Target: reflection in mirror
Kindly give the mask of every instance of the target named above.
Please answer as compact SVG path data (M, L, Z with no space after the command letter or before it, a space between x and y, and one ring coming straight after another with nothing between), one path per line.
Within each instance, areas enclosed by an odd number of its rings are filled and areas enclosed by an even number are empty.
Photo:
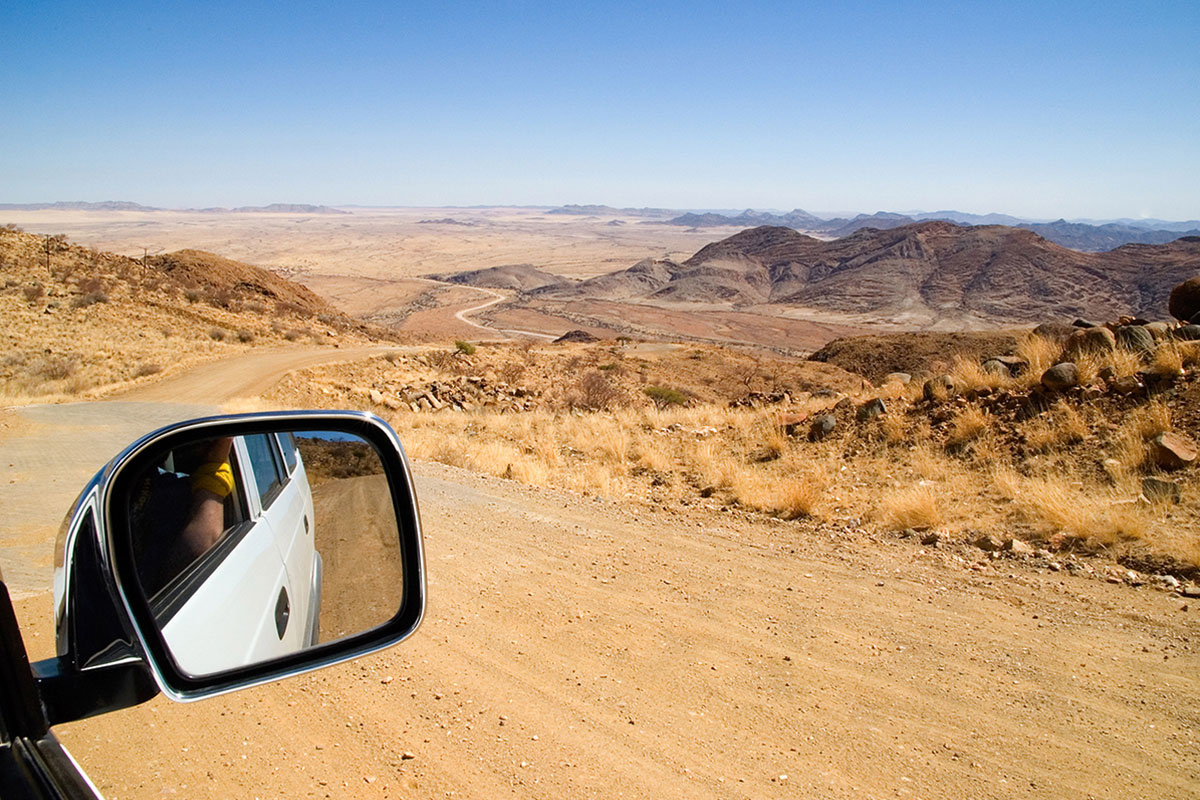
M198 677L263 661L367 630L390 619L399 607L404 583L398 531L387 475L372 444L345 432L300 430L193 440L156 455L131 485L126 515L139 583L172 657L183 671Z

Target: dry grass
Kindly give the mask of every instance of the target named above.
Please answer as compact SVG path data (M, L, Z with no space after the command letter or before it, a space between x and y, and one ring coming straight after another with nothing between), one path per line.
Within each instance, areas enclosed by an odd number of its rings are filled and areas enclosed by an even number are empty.
M942 505L936 493L928 486L917 485L897 490L881 499L875 509L874 515L884 527L894 530L914 529L919 530L934 528L943 522Z
M952 452L962 450L968 445L987 434L990 430L993 422L990 414L986 411L975 406L971 405L959 411L952 420L945 444L947 450Z
M1118 463L1118 474L1125 478L1143 470L1149 462L1149 452L1148 442L1160 433L1171 430L1171 420L1169 407L1160 402L1153 402L1135 410L1128 416L1113 437L1113 457Z
M1065 534L1072 538L1089 542L1094 546L1110 547L1122 542L1153 540L1153 515L1146 507L1138 504L1136 495L1089 485L1083 482L1056 476L1022 476L1009 468L1000 468L994 472L994 486L1001 495L1012 501L1024 519L1045 535Z
M1090 429L1082 414L1073 406L1065 402L1058 402L1049 412L1028 422L1024 430L1026 444L1032 451L1040 453L1048 452L1083 441L1090 433Z

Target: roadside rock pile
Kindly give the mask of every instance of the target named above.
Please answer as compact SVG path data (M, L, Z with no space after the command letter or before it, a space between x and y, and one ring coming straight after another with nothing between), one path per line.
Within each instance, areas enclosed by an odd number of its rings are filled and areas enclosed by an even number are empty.
M379 384L369 387L355 387L354 393L369 398L372 404L395 410L406 408L415 413L449 411L463 412L481 408L506 413L533 410L541 393L521 386L512 386L503 382L494 382L482 376L461 376L456 379L435 380L422 384Z

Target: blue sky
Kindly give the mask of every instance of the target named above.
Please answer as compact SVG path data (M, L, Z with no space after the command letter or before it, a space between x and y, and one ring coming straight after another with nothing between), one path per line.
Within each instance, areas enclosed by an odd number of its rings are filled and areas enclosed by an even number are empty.
M297 202L384 205L605 203L618 206L805 208L815 211L945 209L1049 217L1200 216L1200 3L766 3L260 3L8 2L0 5L0 202L119 199L175 207Z

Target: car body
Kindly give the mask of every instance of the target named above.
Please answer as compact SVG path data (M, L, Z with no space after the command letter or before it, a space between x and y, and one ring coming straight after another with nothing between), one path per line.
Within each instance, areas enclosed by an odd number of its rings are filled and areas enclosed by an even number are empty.
M100 796L52 733L50 726L131 706L161 693L180 701L198 700L336 664L399 643L417 630L425 610L425 581L419 517L408 461L393 431L381 419L362 412L285 412L198 419L170 426L139 439L106 465L82 490L60 532L54 583L57 657L30 664L6 588L0 575L0 798L94 798ZM369 505L377 520L380 508L391 508L396 525L394 572L380 573L398 586L396 614L383 622L372 620L332 641L318 642L322 565L316 542L313 490L294 433L352 438L371 446L378 456L382 505ZM226 458L230 490L222 500L225 524L211 545L159 580L148 566L158 538L138 539L148 531L172 531L172 525L144 526L144 520L190 515L194 507L143 504L146 486L182 486L190 477L180 463L189 446L230 440ZM192 480L193 498L207 499Z

